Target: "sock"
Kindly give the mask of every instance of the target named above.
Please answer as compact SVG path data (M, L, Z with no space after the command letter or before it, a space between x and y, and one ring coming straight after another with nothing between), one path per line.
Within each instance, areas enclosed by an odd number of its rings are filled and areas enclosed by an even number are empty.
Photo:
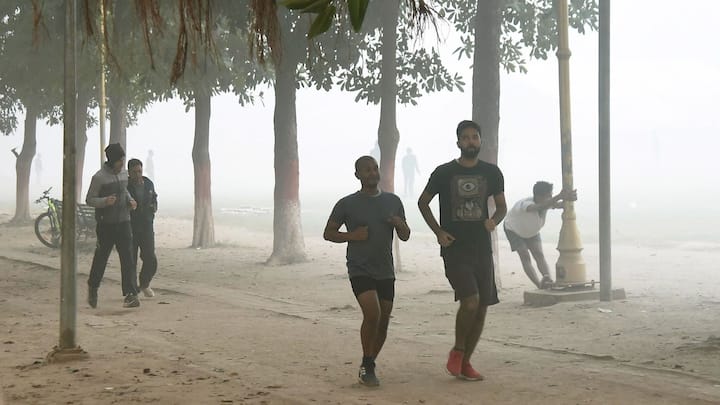
M364 367L370 367L374 366L374 360L372 356L363 356L361 365Z

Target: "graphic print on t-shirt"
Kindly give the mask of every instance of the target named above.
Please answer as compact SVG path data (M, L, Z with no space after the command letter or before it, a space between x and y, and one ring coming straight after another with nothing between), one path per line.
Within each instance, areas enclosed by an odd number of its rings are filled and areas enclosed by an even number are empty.
M488 186L487 180L484 176L472 175L458 175L453 177L451 185L452 199L452 221L481 221L485 219Z

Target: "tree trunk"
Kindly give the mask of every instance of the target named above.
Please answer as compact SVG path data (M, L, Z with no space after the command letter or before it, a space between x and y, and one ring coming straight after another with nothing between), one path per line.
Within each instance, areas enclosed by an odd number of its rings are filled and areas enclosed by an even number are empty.
M382 3L383 10L382 15L382 25L383 29L382 44L381 88L380 119L378 134L378 142L381 154L380 169L380 187L382 191L394 192L395 168L397 149L399 141L399 132L397 126L397 63L396 51L397 45L397 27L400 8L400 2L396 0L387 0ZM394 238L394 252L395 270L402 271L400 248L398 238Z
M478 0L475 33L472 96L472 119L481 125L482 133L482 146L479 158L484 161L496 164L498 157L499 102L500 96L500 50L501 10L502 0Z
M276 68L274 122L274 135L275 139L274 152L275 185L274 194L273 243L273 251L266 263L270 265L280 265L301 262L306 260L304 240L302 231L301 212L299 197L299 160L297 140L296 103L296 70L298 61L294 50L285 49L279 64Z
M127 103L124 97L116 95L110 95L109 99L110 115L110 134L108 144L116 143L120 143L124 150L127 150L126 145L126 141L127 135L126 131L127 127Z
M482 134L482 145L479 159L496 165L498 161L499 141L498 132L499 124L500 78L500 37L502 12L501 14L502 0L477 0L477 11L475 25L472 108L472 119L481 126ZM493 256L495 264L495 275L497 287L501 287L497 238L497 230L492 235ZM488 203L490 215L495 211L494 201L491 197Z
M209 153L209 127L211 111L211 95L208 89L203 88L195 90L195 131L192 155L194 170L194 219L192 248L207 248L215 245L214 228L211 193L211 165Z
M89 94L82 92L78 93L76 112L76 126L77 130L76 141L76 187L75 194L76 202L81 203L84 201L82 183L87 140L87 121L88 109L90 98Z
M383 191L394 192L395 165L397 148L399 141L399 132L397 128L397 61L396 57L397 39L397 25L400 3L396 0L383 1L382 26L383 26L382 47L381 86L380 119L378 133L378 142L381 153L380 169L381 175L380 186Z
M22 224L31 222L29 202L29 187L32 164L36 151L36 133L37 113L34 107L26 105L26 113L24 129L24 139L21 153L16 157L16 209L15 214L10 222L16 224Z

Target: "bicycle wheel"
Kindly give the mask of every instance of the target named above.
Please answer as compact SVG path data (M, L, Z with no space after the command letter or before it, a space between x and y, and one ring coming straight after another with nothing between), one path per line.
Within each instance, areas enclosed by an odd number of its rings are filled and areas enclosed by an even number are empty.
M37 217L35 221L35 233L38 239L47 247L56 248L60 247L61 237L60 230L53 225L52 220L49 213L45 212Z

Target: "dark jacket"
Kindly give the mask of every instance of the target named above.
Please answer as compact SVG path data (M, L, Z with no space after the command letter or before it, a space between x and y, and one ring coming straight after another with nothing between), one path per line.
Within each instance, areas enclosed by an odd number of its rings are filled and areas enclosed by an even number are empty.
M98 223L114 224L130 221L130 204L131 196L127 191L128 175L127 171L123 170L119 173L115 174L109 164L105 163L100 170L93 175L89 189L86 198L86 203L95 208L96 214L96 219ZM106 205L105 198L114 194L117 198L115 205L110 206Z
M153 227L154 217L158 207L157 196L154 184L149 178L143 176L143 192L141 196L135 189L134 185L128 183L127 189L132 197L137 203L137 208L130 212L132 228L134 232L153 231Z

